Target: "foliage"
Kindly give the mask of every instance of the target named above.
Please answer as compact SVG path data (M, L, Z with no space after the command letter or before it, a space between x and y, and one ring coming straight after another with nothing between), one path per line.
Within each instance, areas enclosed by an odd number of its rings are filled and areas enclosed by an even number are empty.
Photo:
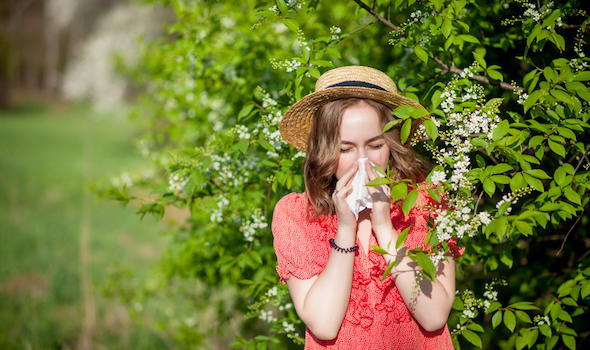
M401 93L422 103L431 114L420 131L423 140L413 145L437 165L428 177L433 199L443 192L451 210L439 212L428 239L433 251L411 253L429 277L434 262L445 258L448 238L456 237L467 252L459 259L458 294L449 322L456 347L525 348L583 347L589 345L589 244L586 235L588 200L588 109L590 98L588 60L584 54L588 40L587 17L579 1L539 4L519 0L515 2L378 0L370 3L323 1L242 1L238 3L175 1L160 1L174 8L179 20L169 28L170 37L147 46L141 65L134 69L137 79L148 87L136 117L149 118L152 127L139 144L158 166L160 176L150 183L156 195L138 213L159 216L173 206L187 208L191 215L175 232L163 265L169 277L192 277L213 287L232 288L242 292L234 310L219 309L219 328L239 312L259 318L248 318L233 346L251 348L280 348L301 342L303 329L289 301L285 286L278 284L270 227L273 204L287 192L304 190L301 172L303 155L282 141L276 127L283 113L291 103L313 90L313 81L327 68L351 64L371 65L392 75ZM416 196L413 188L402 182L392 187L392 196L405 200L404 211L410 211ZM402 120L396 125L408 141L411 120L422 116L424 112L401 109L394 112ZM125 199L125 187L114 190Z

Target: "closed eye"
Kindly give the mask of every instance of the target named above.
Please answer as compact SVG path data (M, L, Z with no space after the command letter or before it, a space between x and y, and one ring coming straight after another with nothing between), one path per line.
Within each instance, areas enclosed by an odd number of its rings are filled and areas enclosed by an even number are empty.
M378 144L374 144L369 146L370 148L375 149L381 149L384 145L384 143L380 143Z

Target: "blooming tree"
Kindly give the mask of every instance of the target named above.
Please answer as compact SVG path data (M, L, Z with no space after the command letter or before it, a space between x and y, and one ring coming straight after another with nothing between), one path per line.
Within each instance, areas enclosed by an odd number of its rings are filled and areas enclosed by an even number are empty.
M536 3L524 1L488 2L460 0L304 1L243 1L239 3L161 1L172 6L178 17L169 40L148 44L141 65L132 70L147 89L137 114L152 125L138 144L143 153L155 162L152 176L127 171L133 186L151 186L155 195L145 200L138 213L160 217L172 206L186 208L190 217L171 233L174 239L162 264L169 278L191 276L213 287L233 288L242 297L233 309L218 308L220 328L239 313L246 314L246 326L232 345L249 348L281 348L302 342L303 328L295 313L286 288L278 283L270 227L273 206L286 192L304 190L301 168L304 155L281 141L277 124L288 106L312 90L315 79L329 67L351 64L369 65L386 71L395 81L401 94L419 101L427 110L400 107L392 112L399 118L385 128L400 128L402 142L409 142L435 165L425 182L432 199L443 204L434 212L425 248L408 252L422 268L424 278L433 278L435 264L448 256L450 238L467 249L458 262L458 293L449 322L455 347L528 348L583 347L589 345L590 312L590 248L586 234L589 180L588 137L590 71L587 67L588 18L579 1ZM418 195L416 185L384 176L376 182L391 182L392 196L408 214ZM124 202L135 198L121 180L102 192ZM195 345L205 338L185 335L178 344ZM425 118L417 135L410 135L413 119ZM408 231L400 233L400 245Z

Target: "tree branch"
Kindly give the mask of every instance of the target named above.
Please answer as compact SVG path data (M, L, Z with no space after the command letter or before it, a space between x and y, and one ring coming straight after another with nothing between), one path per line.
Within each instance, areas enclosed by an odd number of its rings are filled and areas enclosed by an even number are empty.
M373 9L372 9L361 0L354 0L358 5L367 11L385 25L396 32L402 34L400 35L405 36L405 34L400 28L396 26L388 20L383 17Z
M561 253L570 234L573 230L582 217L584 213L584 211L582 211L582 212L578 217L574 223L570 228L567 233L563 241L559 250L556 254L555 256L559 256Z
M368 6L361 0L354 0L360 7L364 9L372 15L379 21L389 28L398 33L405 38L406 35L401 29L383 17L373 9ZM519 90L525 90L523 89L503 82L493 81L490 80L484 76L478 75L474 75L467 78L485 84L492 85L501 87L503 89L512 91ZM451 72L457 74L462 73L462 70L456 67L452 63L451 68L443 62L437 57L433 57L433 60L443 68L447 72Z

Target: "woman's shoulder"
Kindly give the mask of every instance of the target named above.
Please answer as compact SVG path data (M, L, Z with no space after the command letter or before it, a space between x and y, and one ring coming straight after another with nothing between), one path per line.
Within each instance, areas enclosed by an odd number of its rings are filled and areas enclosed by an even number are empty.
M293 192L288 194L284 196L279 200L275 206L274 211L273 219L277 220L276 219L282 216L294 216L301 217L305 216L308 206L306 192L300 193Z

